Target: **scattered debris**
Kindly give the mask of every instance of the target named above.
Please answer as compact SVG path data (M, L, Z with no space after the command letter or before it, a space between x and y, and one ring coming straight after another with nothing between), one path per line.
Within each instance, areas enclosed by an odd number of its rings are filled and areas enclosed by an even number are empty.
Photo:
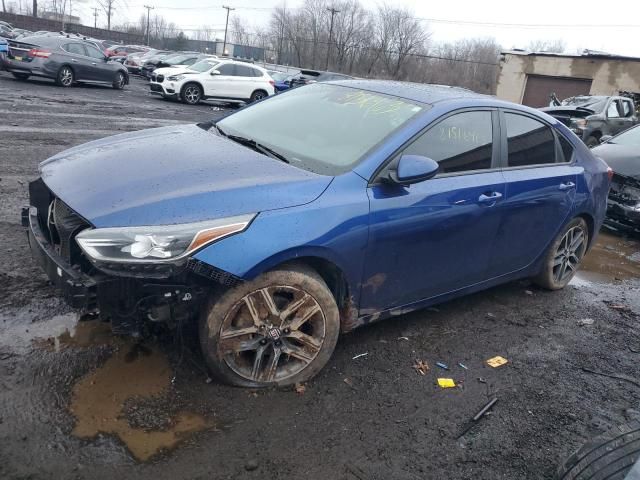
M353 382L350 378L346 377L343 380L345 384L346 384L353 389L355 389Z
M486 315L487 318L490 319L495 319L496 317L496 315L490 312L489 311Z
M640 382L634 378L626 375L620 374L611 374L603 372L596 371L582 366L582 371L593 374L607 377L624 381L628 382L635 385L635 386L640 387Z
M529 290L525 290L525 294L527 295L531 295L529 296L533 295L533 291Z
M620 304L614 304L610 303L609 305L608 303L609 308L622 312L630 312L633 310L628 306Z
M360 354L359 354L353 357L352 360L354 360L368 355L368 352Z
M482 417L486 415L493 406L499 400L496 396L486 404L476 414L471 420L466 428L458 435L458 439L465 435L471 428L473 428Z
M306 388L304 384L298 383L295 386L295 392L300 395L302 395L306 392Z
M459 362L458 361L458 365L465 370L468 370L468 367L465 365Z
M423 376L428 372L430 368L427 362L426 362L422 360L418 360L413 366L417 373Z
M253 471L257 469L258 468L258 464L257 460L253 459L249 459L245 464L245 469L248 471Z
M477 378L478 382L485 384L487 383L486 379L483 378L483 377L479 377Z
M456 386L456 385L453 379L447 378L438 378L437 381L438 385L442 388L452 388Z
M639 354L640 353L640 349L636 349L632 347L629 347L629 350L633 353Z
M445 364L441 362L437 362L436 365L437 366L445 370L449 370L449 367Z
M492 368L496 368L505 364L509 361L505 358L500 356L496 356L491 358L486 361L487 365L491 366Z
M397 338L399 339L397 340L404 340L408 341L409 339L408 337L402 336Z
M578 320L578 322L577 322L579 326L586 326L593 325L594 323L594 319L590 318L585 318Z

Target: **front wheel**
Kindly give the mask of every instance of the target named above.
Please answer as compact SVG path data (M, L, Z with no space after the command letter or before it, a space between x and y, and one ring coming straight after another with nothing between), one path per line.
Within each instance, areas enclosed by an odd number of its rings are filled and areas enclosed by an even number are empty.
M126 84L126 77L123 72L117 72L112 84L112 88L119 90L125 89L124 88Z
M200 86L196 84L192 83L186 85L183 89L181 95L182 101L187 104L194 105L198 104L202 98L202 90Z
M306 381L319 372L330 358L335 348L339 333L339 312L332 294L322 278L316 272L300 267L293 267L286 270L277 270L265 273L253 280L235 287L212 299L203 312L200 323L200 340L205 359L213 375L224 382L239 386L252 387L285 386Z
M576 217L564 227L550 246L545 256L543 267L540 273L533 279L536 284L544 288L551 290L556 290L564 288L571 280L577 271L586 252L589 238L589 233L587 223L583 218Z
M59 71L56 78L56 82L59 86L66 87L71 87L73 83L74 79L74 74L71 68L67 66L63 66Z

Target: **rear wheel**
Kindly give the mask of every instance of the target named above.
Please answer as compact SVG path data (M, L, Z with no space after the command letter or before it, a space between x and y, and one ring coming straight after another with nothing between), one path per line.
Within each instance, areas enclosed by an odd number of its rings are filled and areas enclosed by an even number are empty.
M124 88L126 84L126 77L123 72L118 71L120 72L117 72L113 82L111 86L115 89L120 90L124 89Z
M66 87L71 87L73 83L74 79L74 74L72 69L68 66L64 66L60 68L60 69L56 78L56 82L59 86Z
M533 279L535 283L544 288L551 290L557 290L565 287L572 279L579 267L586 251L589 238L589 233L586 221L580 217L575 218L564 227L550 246L545 255L542 271Z
M191 83L184 86L181 93L181 97L183 102L191 105L195 105L199 103L202 98L202 89L199 85L194 83Z
M12 73L12 74L16 79L21 80L27 80L30 76L30 74L24 73Z
M299 267L289 269L271 271L227 291L217 298L213 298L203 312L200 324L200 340L204 356L213 375L224 382L239 386L252 387L284 386L306 381L320 371L333 353L339 334L339 315L336 303L326 284L316 272Z
M262 90L258 90L254 92L253 92L250 98L250 102L252 103L256 101L262 100L268 96L267 92L266 92Z

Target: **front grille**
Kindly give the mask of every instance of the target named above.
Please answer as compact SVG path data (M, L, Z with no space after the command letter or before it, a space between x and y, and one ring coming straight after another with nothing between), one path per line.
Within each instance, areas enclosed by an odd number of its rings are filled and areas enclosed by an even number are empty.
M157 76L156 74L151 74L151 77L150 78L152 82L156 82Z
M156 76L156 80L158 83L162 83L163 82L165 77L163 76L165 75L160 74Z
M194 258L190 258L187 263L187 268L193 272L206 278L217 282L225 286L232 287L236 286L242 283L242 279L230 273L217 268L198 260Z
M158 92L162 92L162 87L160 85L154 84L150 84L150 90L153 91Z
M634 180L614 173L611 185L610 193L609 195L612 200L624 205L634 206L640 203L640 182Z
M55 198L52 203L50 219L49 220L49 228L54 238L54 230L58 238L58 245L54 244L60 256L72 264L72 250L75 246L74 237L83 229L91 226L59 199Z

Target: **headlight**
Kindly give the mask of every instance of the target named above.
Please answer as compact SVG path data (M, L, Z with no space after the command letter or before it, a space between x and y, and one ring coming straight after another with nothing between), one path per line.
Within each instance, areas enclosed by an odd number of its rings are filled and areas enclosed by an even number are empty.
M94 260L112 262L171 262L186 256L205 245L233 234L244 231L253 219L256 214L248 214L217 220L186 224L179 224L162 226L120 227L88 229L81 232L76 236L76 240L84 252Z
M168 77L168 80L173 81L179 81L185 78L185 76L183 75L173 75Z

